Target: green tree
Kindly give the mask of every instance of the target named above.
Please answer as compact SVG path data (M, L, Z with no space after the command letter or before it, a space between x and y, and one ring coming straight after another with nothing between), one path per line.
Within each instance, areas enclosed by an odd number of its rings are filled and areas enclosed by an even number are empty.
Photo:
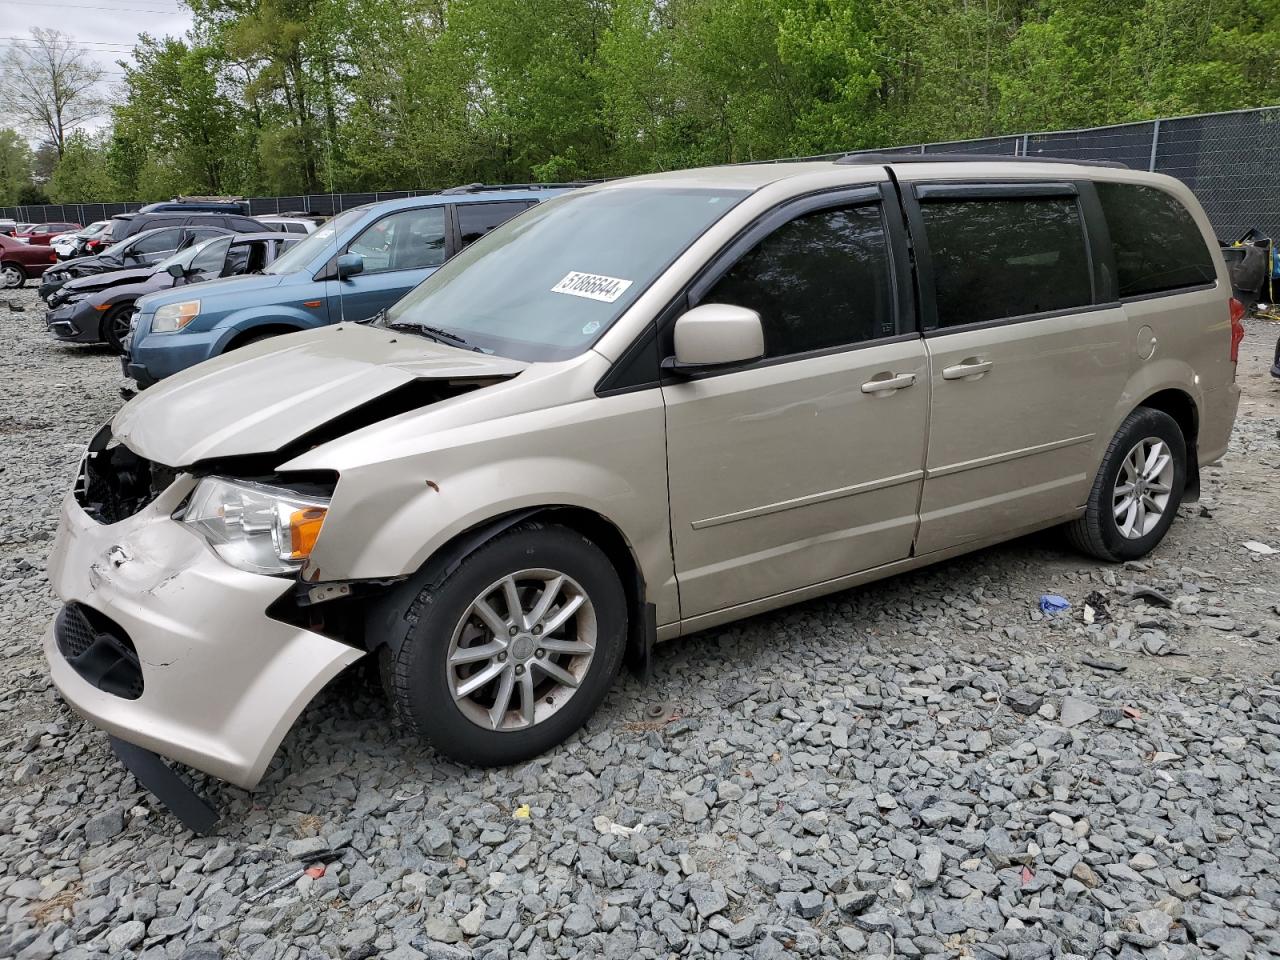
M74 131L66 140L61 158L55 168L48 186L48 194L55 203L76 203L110 201L119 199L115 194L115 185L107 165L107 152L105 146L82 131Z
M18 196L21 189L32 183L33 176L32 155L30 148L25 139L16 130L5 128L0 130L0 205L12 205L18 202Z

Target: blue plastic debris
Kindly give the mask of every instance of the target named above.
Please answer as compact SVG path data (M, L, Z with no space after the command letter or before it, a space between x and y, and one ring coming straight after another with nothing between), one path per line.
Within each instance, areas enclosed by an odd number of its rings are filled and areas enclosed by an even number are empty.
M1069 609L1070 605L1069 601L1062 597L1057 595L1042 595L1039 601L1040 610L1047 615L1053 616L1062 611Z

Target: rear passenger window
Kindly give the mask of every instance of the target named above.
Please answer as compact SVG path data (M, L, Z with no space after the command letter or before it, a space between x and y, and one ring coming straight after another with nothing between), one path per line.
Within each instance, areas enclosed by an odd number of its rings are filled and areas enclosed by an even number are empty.
M1092 283L1081 218L1076 198L1011 198L1007 199L925 200L921 206L933 270L939 328L945 328L1084 306L1092 303Z
M468 246L507 220L526 209L531 204L523 201L517 202L508 201L497 203L473 203L456 205L462 248Z
M701 302L730 304L753 309L761 315L767 357L776 357L854 343L895 334L895 328L886 238L879 205L871 204L822 210L799 217L776 230L747 253L701 298Z
M1215 282L1217 277L1212 256L1199 228L1185 207L1172 195L1155 187L1099 182L1096 189L1105 214L1115 256L1119 297L1129 297L1168 291Z

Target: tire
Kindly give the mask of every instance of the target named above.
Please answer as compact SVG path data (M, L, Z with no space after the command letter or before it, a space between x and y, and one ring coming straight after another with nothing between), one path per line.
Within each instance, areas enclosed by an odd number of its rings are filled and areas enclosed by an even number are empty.
M291 330L280 330L259 333L250 335L232 343L225 352L229 352L243 348L266 340L273 339L286 333L295 332Z
M117 355L123 353L124 347L124 338L128 335L131 318L135 310L135 305L132 301L115 306L108 311L101 322L100 331L103 339Z
M0 264L0 288L7 289L17 289L23 287L26 281L25 273L20 265L9 263Z
M1186 441L1176 421L1165 412L1139 406L1126 418L1108 447L1088 498L1085 514L1067 526L1068 539L1076 549L1102 560L1117 562L1141 558L1155 548L1167 533L1181 502L1187 474ZM1155 471L1153 478L1145 477L1135 493L1123 490L1132 478L1135 463L1144 468L1140 473L1152 472L1165 454L1170 458L1169 470ZM1144 454L1135 460L1138 445L1144 445Z
M577 532L561 526L526 523L495 538L465 558L451 573L441 573L423 586L404 616L408 629L397 653L385 645L380 652L383 683L398 714L442 753L458 761L481 766L506 765L530 759L564 741L584 724L606 696L623 660L628 621L625 594L613 566L600 548ZM536 613L547 586L558 576L563 578L543 620L551 625L579 594L584 598L565 622L544 633L530 620L511 628L505 581L512 578L523 617ZM482 599L491 618L484 620L473 611ZM496 710L506 682L509 710ZM561 675L576 680L576 689L564 685ZM500 637L496 624L504 624L508 635ZM471 650L474 662L452 662L467 657ZM551 652L551 645L576 652ZM580 650L593 644L589 657ZM469 682L483 685L468 691Z

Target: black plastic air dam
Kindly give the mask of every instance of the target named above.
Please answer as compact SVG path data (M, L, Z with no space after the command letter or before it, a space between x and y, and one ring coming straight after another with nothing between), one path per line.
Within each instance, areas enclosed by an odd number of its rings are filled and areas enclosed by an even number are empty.
M219 815L206 799L192 787L158 755L146 749L109 735L111 747L116 756L142 786L151 792L172 814L197 835L207 835L219 821Z

